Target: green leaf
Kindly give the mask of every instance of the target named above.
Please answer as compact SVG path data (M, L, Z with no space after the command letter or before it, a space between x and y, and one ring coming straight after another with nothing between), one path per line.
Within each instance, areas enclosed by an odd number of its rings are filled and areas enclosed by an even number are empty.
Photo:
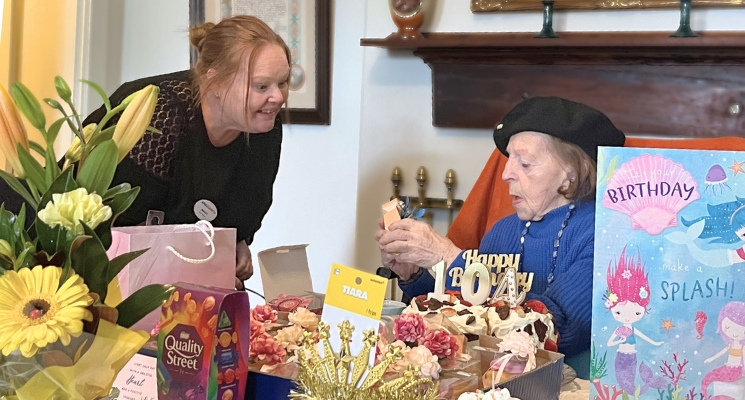
M109 188L115 173L118 156L118 149L112 139L97 146L89 155L80 170L77 176L77 181L79 185L88 189L89 193L97 193L103 196Z
M158 134L162 134L162 131L154 127L150 126L149 125L146 129L146 131L147 131Z
M107 112L111 110L111 105L108 97L102 88L94 82L86 80L82 80L80 81L88 85L96 91L101 97L106 108Z
M46 155L46 149L42 145L38 143L33 141L29 141L29 146L31 150L33 150L43 157L47 156Z
M96 232L99 236L105 247L109 247L111 244L111 227L115 222L117 217L123 213L127 209L131 206L138 194L140 189L139 186L131 189L115 194L111 200L104 203L104 204L109 206L112 210L112 216L108 223L102 223L96 228Z
M45 156L45 181L47 188L54 182L61 172L61 170L57 164L56 156L55 156L53 144L63 123L65 122L65 118L62 118L55 121L50 127L47 135L51 142L47 143L47 150Z
M113 134L116 126L112 126L99 132L92 136L88 142L90 148L97 146L107 140L111 140L113 138Z
M112 222L120 215L129 208L136 198L139 193L140 189L139 187L135 187L117 194L113 196L112 200L107 204L112 210Z
M25 173L27 181L35 186L41 193L46 192L49 186L45 180L45 173L44 169L38 161L24 148L19 143L17 146L18 156Z
M110 282L118 275L125 266L135 259L150 249L148 248L123 254L116 257L110 261L107 273L107 281Z
M24 239L28 239L25 231L26 209L25 204L22 204L19 212L17 216L12 219L12 235L16 241L14 249L19 250L23 249L24 243Z
M67 116L69 117L64 117L57 120L50 125L48 132L47 132L52 144L53 144L57 137L62 125L63 124L68 120L73 118L73 116ZM52 147L54 146L50 146L48 147Z
M83 278L90 291L98 294L101 299L105 299L108 287L108 282L106 275L109 263L105 248L96 234L90 227L81 222L83 225L85 236L89 236L74 250L70 250L71 256L71 266L74 271Z
M14 254L18 253L17 252L15 244L16 240L16 235L14 235L14 221L16 220L16 216L11 212L4 208L4 202L0 206L0 239L7 241Z
M152 311L163 305L170 297L175 288L175 286L154 284L143 287L132 294L116 307L119 312L119 318L117 323L125 328L129 328Z
M131 189L131 185L130 184L125 182L116 186L112 187L102 196L104 201L108 200L112 198L117 194L127 191Z
M69 103L71 100L72 93L70 88L66 81L60 76L55 76L54 81L55 88L59 96L65 101Z
M8 185L12 189L17 193L23 197L26 202L34 209L36 209L38 205L38 199L35 199L25 187L21 183L17 178L6 172L0 169L0 176Z
M17 256L13 268L16 272L22 268L31 268L35 266L35 263L32 256L31 252L35 250L34 248L26 248Z
M11 87L11 95L19 109L33 126L45 134L46 119L38 101L30 90L20 82L15 82Z

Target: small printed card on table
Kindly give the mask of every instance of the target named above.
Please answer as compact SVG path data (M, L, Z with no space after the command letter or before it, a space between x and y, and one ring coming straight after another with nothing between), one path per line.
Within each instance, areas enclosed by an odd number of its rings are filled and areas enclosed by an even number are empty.
M341 344L338 327L343 321L348 320L354 328L350 349L353 354L357 354L363 349L363 331L370 329L377 333L388 282L385 278L349 267L337 264L333 264L327 288L322 320L330 326L330 342L333 348L338 350ZM376 352L371 352L371 363L374 358Z
M147 356L140 354L135 354L120 372L114 382L113 387L118 389L120 392L118 400L158 400L156 375L157 359L154 357Z

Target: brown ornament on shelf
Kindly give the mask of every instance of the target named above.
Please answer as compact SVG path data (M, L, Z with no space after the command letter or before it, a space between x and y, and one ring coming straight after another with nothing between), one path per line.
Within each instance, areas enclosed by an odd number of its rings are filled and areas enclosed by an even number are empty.
M398 28L398 31L390 35L405 39L424 39L419 29L424 22L425 14L423 4L425 0L389 0L389 8L393 21Z

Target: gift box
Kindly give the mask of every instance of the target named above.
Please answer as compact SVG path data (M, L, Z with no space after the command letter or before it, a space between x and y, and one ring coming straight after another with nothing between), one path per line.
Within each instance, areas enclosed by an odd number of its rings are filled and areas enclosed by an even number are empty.
M247 293L215 288L179 283L171 298L162 307L161 327L158 337L158 356L157 371L159 399L177 399L202 400L213 399L230 400L243 398L248 368L249 307Z
M308 244L299 244L272 248L264 250L258 253L258 258L264 295L266 302L279 311L279 319L286 321L288 312L294 311L297 307L303 307L319 313L323 306L324 295L313 291L313 286L306 251Z
M507 379L496 385L501 388L507 388L512 396L524 400L558 400L561 387L564 355L559 353L538 349L536 355L536 368L528 372L514 375L510 374ZM482 375L490 370L491 362L503 354L498 349L499 338L481 335L479 339L478 345L472 347L470 353L475 359L480 360L480 367ZM491 381L482 383L485 390L491 389Z

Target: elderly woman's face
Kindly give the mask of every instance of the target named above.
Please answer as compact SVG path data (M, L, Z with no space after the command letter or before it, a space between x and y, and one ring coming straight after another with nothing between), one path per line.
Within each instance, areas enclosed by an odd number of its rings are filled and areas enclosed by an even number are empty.
M262 47L256 55L249 87L248 70L248 56L244 61L243 72L238 75L233 84L227 89L225 107L233 123L241 127L241 131L252 133L262 133L270 131L273 127L275 118L287 98L289 90L289 78L290 70L284 50L279 45L272 44ZM246 88L248 88L248 117L246 113L245 104Z
M561 161L554 153L549 144L550 136L535 132L521 132L511 137L507 147L509 157L501 178L508 183L513 205L520 219L537 221L550 211L571 202L556 191L560 188L569 186L568 172Z

